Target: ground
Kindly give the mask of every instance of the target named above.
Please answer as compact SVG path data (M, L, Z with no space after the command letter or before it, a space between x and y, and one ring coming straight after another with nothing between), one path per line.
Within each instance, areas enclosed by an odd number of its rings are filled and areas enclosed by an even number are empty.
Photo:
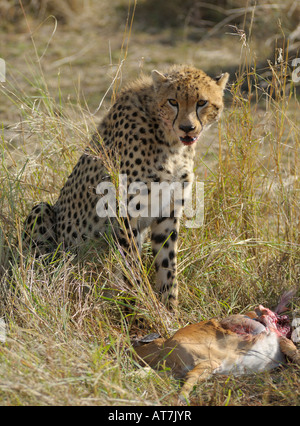
M215 28L213 21L207 35L203 28L189 25L192 14L182 16L182 25L149 27L149 22L141 17L143 1L131 27L131 14L126 27L127 1L101 2L101 9L92 1L78 16L75 11L59 12L64 17L54 21L55 8L48 13L26 9L26 19L21 13L1 25L1 55L7 63L7 82L0 87L1 138L0 201L1 316L5 316L7 336L6 342L0 346L0 405L88 405L132 405L171 404L175 403L179 384L165 372L160 374L140 370L131 358L129 341L136 336L155 331L167 336L181 326L208 318L246 311L259 303L272 308L284 290L299 285L299 103L290 86L290 77L284 77L285 63L278 67L270 81L272 97L253 86L252 92L240 93L239 68L249 76L252 72L249 63L266 63L266 58L274 58L274 40L291 30L283 16L293 16L292 2L286 2L285 9L257 9L251 32L251 10L247 16L245 34L225 25ZM196 169L198 179L205 182L205 224L196 230L182 227L179 244L178 275L180 286L178 316L171 316L157 300L151 289L153 266L146 255L143 264L144 286L131 289L130 296L136 299L137 312L146 319L147 330L129 329L122 316L122 306L128 302L126 293L107 294L103 289L119 282L112 272L114 264L121 269L124 263L119 253L98 254L87 263L79 264L70 257L55 257L46 268L36 260L19 252L22 222L34 204L41 201L54 203L59 191L119 88L139 75L172 63L192 63L213 76L223 71L231 71L233 85L226 95L226 109L219 125L212 128L202 137ZM299 405L299 367L289 366L269 373L240 378L212 378L195 390L192 399L193 405ZM234 18L226 23L243 27L243 19ZM273 92L281 80L286 90ZM129 278L134 284L137 271L133 271ZM292 307L299 308L299 293ZM282 28L278 27L278 16L282 16ZM270 20L259 31L264 19ZM0 6L8 5L10 1L1 1Z

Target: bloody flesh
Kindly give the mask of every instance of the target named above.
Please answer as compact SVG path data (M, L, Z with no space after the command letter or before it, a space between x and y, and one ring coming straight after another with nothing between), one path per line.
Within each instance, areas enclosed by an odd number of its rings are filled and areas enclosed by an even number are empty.
M287 315L280 315L260 305L255 311L258 317L255 319L258 321L271 331L275 332L279 335L289 338L291 337L291 330L290 321Z

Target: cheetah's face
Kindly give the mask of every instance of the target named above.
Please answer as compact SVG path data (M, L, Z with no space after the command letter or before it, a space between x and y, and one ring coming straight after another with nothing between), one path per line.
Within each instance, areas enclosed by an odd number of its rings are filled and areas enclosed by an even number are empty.
M163 75L157 71L152 71L152 76L158 104L159 114L164 124L165 130L170 139L178 143L182 143L187 146L192 145L198 140L203 130L218 119L223 108L223 92L229 76L226 72L220 79L215 80L206 75L203 71L188 67L173 72L167 75Z

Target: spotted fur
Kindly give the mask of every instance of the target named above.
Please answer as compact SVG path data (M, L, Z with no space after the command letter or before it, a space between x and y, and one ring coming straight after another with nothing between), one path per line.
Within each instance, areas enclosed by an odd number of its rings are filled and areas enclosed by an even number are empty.
M42 203L34 208L27 219L25 229L25 244L31 243L41 253L46 253L53 242L60 244L65 248L71 248L81 245L84 241L97 239L105 234L108 228L108 219L99 217L96 211L97 204L102 195L97 193L97 185L107 179L112 179L111 169L127 175L128 184L139 181L146 183L150 207L151 182L186 182L192 185L195 147L203 130L218 119L223 108L223 93L228 77L228 73L217 79L211 78L202 71L188 66L175 66L163 74L154 70L151 77L145 77L130 85L121 92L116 102L101 122L89 146L79 160L66 182L54 207ZM173 206L168 217L164 217L161 208L158 217L126 217L124 230L115 220L114 231L124 251L131 251L135 239L135 245L140 251L146 230L150 227L153 254L157 273L157 289L164 303L171 307L177 306L178 290L176 275L176 264L179 223L182 207L182 200L173 199ZM129 194L128 201L133 198Z

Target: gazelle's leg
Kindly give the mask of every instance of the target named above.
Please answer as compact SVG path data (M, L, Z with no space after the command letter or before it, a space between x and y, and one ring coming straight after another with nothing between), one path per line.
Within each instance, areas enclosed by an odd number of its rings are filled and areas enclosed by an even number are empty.
M280 337L280 348L283 353L284 354L293 362L300 365L300 352L295 345L291 340L286 338L287 337Z
M219 365L218 363L210 361L202 362L199 364L192 370L187 373L185 382L181 389L178 399L178 403L186 405L189 401L189 395L195 385L200 382L210 378L213 372Z

